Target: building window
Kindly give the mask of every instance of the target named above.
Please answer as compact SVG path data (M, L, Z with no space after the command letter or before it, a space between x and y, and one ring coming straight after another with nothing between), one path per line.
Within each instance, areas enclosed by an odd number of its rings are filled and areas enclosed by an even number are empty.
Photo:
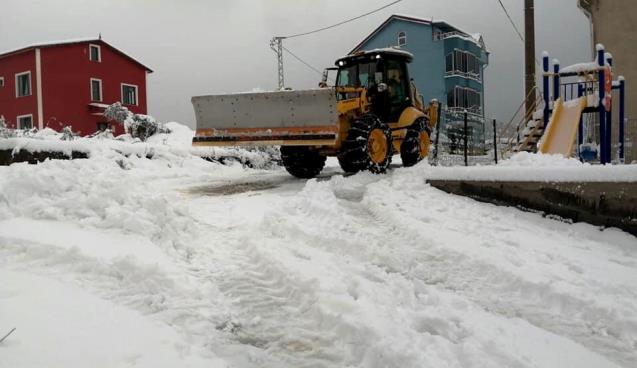
M138 103L138 87L135 85L126 84L122 84L122 103L125 105L137 105Z
M468 52L456 50L455 51L446 55L446 72L449 74L461 74L466 77L481 81L481 62L476 56Z
M101 48L99 45L95 45L91 44L90 46L89 44L89 60L97 62L101 62Z
M16 97L23 97L31 95L31 71L16 74L15 78L16 82Z
M99 79L90 78L91 97L91 101L98 101L98 102L102 101L102 81Z
M96 132L102 132L106 131L107 128L108 130L108 123L106 122L98 122L97 124L97 128Z
M4 77L0 77L0 87L4 87L5 83L4 81Z
M452 108L459 108L466 109L471 112L478 113L482 112L481 97L481 93L473 89L456 86L453 90L448 92L447 99L447 105Z
M404 46L406 45L407 37L405 32L399 32L398 35L398 46Z
M33 127L33 116L31 114L27 115L17 116L17 128L20 129L32 129Z
M446 72L450 73L454 71L454 54L452 53L450 53L446 55Z

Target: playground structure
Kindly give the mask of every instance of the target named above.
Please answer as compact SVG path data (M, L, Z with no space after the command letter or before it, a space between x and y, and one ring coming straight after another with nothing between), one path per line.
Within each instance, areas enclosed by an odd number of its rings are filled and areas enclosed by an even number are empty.
M625 79L621 76L613 81L613 59L611 54L605 52L604 46L600 44L597 48L597 57L594 62L577 64L561 69L559 60L553 60L553 71L550 70L549 54L545 52L543 56L543 88L541 94L536 87L526 99L532 98L535 112L524 116L522 122L517 128L517 134L510 142L505 151L513 152L524 151L557 154L569 157L574 153L573 146L577 137L577 156L582 160L589 161L598 160L602 165L613 162L612 121L613 91L618 91L619 107L619 130L616 157L616 162L624 163L625 153ZM595 145L598 140L599 148Z

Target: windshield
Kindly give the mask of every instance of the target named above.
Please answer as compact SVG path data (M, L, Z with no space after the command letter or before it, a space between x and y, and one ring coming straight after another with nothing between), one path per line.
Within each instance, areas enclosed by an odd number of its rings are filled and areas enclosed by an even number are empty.
M368 62L342 67L339 70L337 81L337 86L342 87L364 87L368 88L381 82L382 82L382 72L381 72L377 61Z

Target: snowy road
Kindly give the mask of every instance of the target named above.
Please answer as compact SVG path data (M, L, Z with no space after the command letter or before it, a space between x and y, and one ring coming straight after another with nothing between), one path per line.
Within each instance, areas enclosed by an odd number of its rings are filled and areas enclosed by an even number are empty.
M213 164L191 156L168 155L152 160L129 158L122 164L108 158L0 167L0 278L0 334L14 326L17 330L0 349L0 366L25 367L37 366L154 367L163 366L300 367L637 367L637 238L613 229L602 231L585 224L567 224L509 208L498 207L443 193L423 183L429 166L423 164L409 169L397 168L384 177L367 174L343 177L333 161L319 180L302 181L291 178L282 170L253 170Z

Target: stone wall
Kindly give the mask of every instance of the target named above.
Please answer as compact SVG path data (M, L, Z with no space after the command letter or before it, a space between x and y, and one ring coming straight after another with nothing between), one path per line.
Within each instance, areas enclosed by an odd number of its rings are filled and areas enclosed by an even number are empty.
M607 50L613 54L616 76L623 75L626 79L626 85L627 93L626 97L627 109L626 113L631 125L626 129L627 137L626 162L637 161L637 111L637 54L635 50L637 43L637 1L633 0L580 0L580 5L585 11L590 13L593 26L593 38L595 44L603 43ZM614 123L613 136L617 140L618 125L617 120L618 113L615 109L613 116Z

